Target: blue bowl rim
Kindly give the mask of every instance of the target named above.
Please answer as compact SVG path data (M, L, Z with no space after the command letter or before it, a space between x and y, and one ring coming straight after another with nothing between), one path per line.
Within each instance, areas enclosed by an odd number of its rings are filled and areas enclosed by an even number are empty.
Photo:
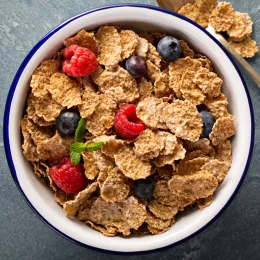
M147 254L153 252L158 252L177 245L186 241L195 236L204 230L214 222L226 209L234 198L241 186L246 176L252 156L254 144L255 129L254 112L251 99L248 88L240 70L236 64L233 58L224 47L224 46L202 27L188 18L175 12L151 5L141 4L126 3L124 4L116 4L108 5L86 11L67 20L56 27L44 36L31 50L27 55L21 64L13 80L7 97L4 114L3 129L4 144L7 161L14 181L18 189L29 206L32 210L43 222L60 235L69 240L81 246L103 252L115 254ZM86 15L106 9L117 8L122 7L134 7L150 9L169 14L175 16L192 24L209 36L223 51L230 60L235 68L243 84L247 97L251 119L251 134L250 147L247 162L239 182L235 190L227 202L221 210L206 224L204 226L187 237L170 245L160 248L145 251L127 252L115 251L97 248L80 242L70 237L59 230L47 221L34 207L31 203L22 189L19 183L13 161L11 152L8 132L10 109L14 93L15 93L16 87L23 72L30 60L40 47L53 35L65 26L75 20Z

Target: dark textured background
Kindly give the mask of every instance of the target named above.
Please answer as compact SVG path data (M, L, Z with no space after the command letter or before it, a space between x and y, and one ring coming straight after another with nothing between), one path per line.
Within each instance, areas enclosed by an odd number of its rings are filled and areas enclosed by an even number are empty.
M145 259L154 260L159 258L163 260L169 259L188 260L208 259L221 260L239 260L246 259L255 260L260 259L259 253L260 247L260 223L259 219L260 211L260 174L259 170L260 154L260 119L260 90L244 71L242 71L250 91L254 106L256 122L256 136L253 158L246 178L238 194L226 211L208 228L197 236L182 244L159 252L142 255L120 256L96 251L78 246L58 235L37 218L27 205L14 184L6 162L2 137L3 113L7 94L12 80L18 67L30 49L49 31L55 26L72 16L92 8L107 4L130 2L121 0L36 0L0 0L0 70L1 74L0 85L0 111L1 119L0 160L1 164L0 185L0 259L46 259L50 260L55 259L123 259L128 260ZM233 7L240 12L248 12L252 17L255 24L254 37L260 44L260 0L232 0ZM260 73L260 56L258 55L253 59L249 61ZM134 2L155 4L153 0L133 1Z

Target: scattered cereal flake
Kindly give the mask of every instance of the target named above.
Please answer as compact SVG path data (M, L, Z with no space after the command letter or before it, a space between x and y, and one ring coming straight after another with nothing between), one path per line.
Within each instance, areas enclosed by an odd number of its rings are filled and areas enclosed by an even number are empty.
M151 82L148 82L143 76L138 83L138 85L137 85L139 90L140 100L145 99L143 98L151 97L152 95L153 90L153 86Z
M193 159L201 157L206 158L210 158L212 157L208 155L204 155L206 154L201 150L195 150L197 151L187 152L185 158L185 159L189 160L193 160Z
M51 189L55 192L59 189L58 188L54 181L52 179L49 171L49 167L45 164L42 162L40 162L41 165L45 167L46 171L47 178L48 180L48 184Z
M108 130L112 128L114 120L116 109L117 104L116 103L112 98L104 94L100 94L100 102L93 113L86 121L86 126L87 130L95 136L105 135L108 131Z
M218 182L214 175L209 172L204 170L205 171L200 171L195 174L191 175L186 175L182 176L178 175L174 175L168 184L172 194L178 197L179 209L182 209L188 205L192 204L194 202L199 199L206 198L214 193L214 192L218 186Z
M201 11L210 12L211 12L216 8L218 4L218 0L196 0L196 4Z
M120 37L122 49L121 57L122 59L123 60L130 57L130 56L134 54L136 47L138 43L136 36L136 35L133 31L129 30L122 30L119 35L120 35Z
M36 149L37 148L32 139L31 136L27 130L23 125L24 124L22 120L21 122L21 125L23 138L23 140L24 138L22 147L24 156L30 161L37 161L39 160L38 155Z
M85 200L83 204L80 205L76 216L79 220L85 221L89 219L89 213L91 208L96 200L97 200L98 196L94 194L93 193L91 197L86 200Z
M183 5L178 12L179 13L189 18L194 21L198 21L197 20L199 14L199 10L198 7L194 4L186 3L188 4Z
M161 57L155 47L155 46L150 43L148 45L148 51L146 57L149 60L155 65L159 68L160 68L161 58Z
M175 100L172 104L170 104L165 108L164 113L164 117L167 125L173 134L174 132L177 137L194 142L198 140L202 131L202 120L197 109L193 104L186 100L184 101L179 100Z
M125 200L121 202L117 202L113 203L105 201L100 197L95 201L89 212L89 220L94 223L99 225L106 226L111 226L117 228L118 232L119 232L126 236L130 234L132 229L137 230L144 222L146 217L146 213L145 206L139 203L138 200L131 196Z
M211 98L219 96L221 92L221 88L223 83L222 79L218 77L218 75L213 72L210 72L208 69L204 68L199 68L201 69L197 71L193 80L194 83L201 89L204 94Z
M144 160L149 160L159 156L160 149L159 140L157 136L152 130L148 129L146 129L137 137L134 143L135 148L134 149L135 154L141 159Z
M207 9L207 11L201 11L199 7L195 4L193 4L187 3L186 5L182 6L180 10L177 12L187 17L201 25L201 26L206 28L208 25L208 24L210 13Z
M74 194L65 193L65 192L59 189L57 189L54 194L54 198L57 203L63 206L65 202L69 201L74 199Z
M136 81L135 80L126 70L119 66L116 66L112 71L110 70L104 70L99 76L94 79L95 83L98 85L99 89L102 93L106 93L106 91L110 90L110 92L109 92L113 97L119 93L120 95L120 102L132 102L139 97L139 94ZM113 91L109 89L114 88ZM120 91L122 92L123 89L123 95Z
M149 234L150 232L147 227L147 224L145 223L135 231L134 230L133 235L139 236Z
M43 76L48 78L53 74L59 71L60 62L56 60L45 60L40 64L34 72L33 75Z
M174 169L173 165L166 165L162 167L157 167L156 170L157 171L159 176L161 177L159 178L165 179L166 179L166 180L171 178L173 175L175 168Z
M169 72L168 68L161 72L161 73L157 80L156 80L154 84L154 88L155 96L159 98L168 96L174 93L173 92L172 88L170 88L169 81Z
M157 201L157 200L154 199L148 203L148 207L151 212L158 218L165 220L167 220L171 219L177 214L178 210L178 208L176 208L164 205Z
M170 226L166 228L161 230L162 229L158 229L153 227L149 225L147 227L151 234L156 235L162 234L163 233L167 231L171 228L171 224ZM174 223L174 221L171 222L173 222L172 226Z
M196 72L202 65L201 64L198 60L190 58L191 57L188 57L179 59L175 62L171 62L169 66L169 67L170 87L173 89L178 98L181 98L182 96L180 89L181 80L183 75L187 70L191 70Z
M215 152L209 140L210 139L204 138L202 139L197 140L199 141L193 142L185 141L184 143L184 147L187 151L185 159L190 160L200 157L210 157L214 156Z
M172 154L168 155L160 155L152 161L157 167L162 167L166 165L174 165L175 160L179 160L177 159L176 158L176 154ZM183 158L185 156L184 154Z
M164 147L161 153L167 153L172 150L172 153L170 154L164 155L166 154L160 154L157 158L153 160L153 163L158 167L162 167L166 165L172 165L174 168L174 162L177 160L183 159L185 156L186 150L184 149L181 141L176 139L175 141L175 136L166 136L163 134L162 133L160 137L159 137L161 145L162 145L163 139L165 140L164 143ZM171 147L171 143L173 146L174 147Z
M193 50L192 50L188 44L189 43L187 43L183 40L179 40L180 44L182 48L182 52L184 56L185 57L190 56L188 57L194 58L195 54Z
M70 150L70 145L74 142L74 138L68 137L61 137L57 131L56 133L52 138L42 141L37 147L37 152L41 160L47 160L54 161L59 160L67 156L69 156Z
M96 142L102 142L106 143L111 140L115 140L116 136L117 135L103 135L96 137L91 141Z
M98 44L95 38L94 33L90 32L86 32L85 30L82 30L79 32L74 36L65 40L63 42L66 47L74 44L78 45L82 47L87 48L93 52L95 54L99 53L98 52Z
M193 81L194 78L196 74L196 72L192 70L188 70L183 74L180 86L180 91L182 95L183 99L190 101L192 104L197 105L201 105L205 98L205 96L200 88L198 88L196 84Z
M102 66L100 65L99 64L96 70L97 71L95 71L91 74L91 78L95 83L95 81L101 74L104 70Z
M123 88L119 86L120 87L112 87L106 90L105 89L104 95L105 93L108 97L109 96L118 103L125 102L126 96L124 92L124 89Z
M163 98L160 100L164 102L162 102L157 106L156 113L156 120L158 121L157 126L158 130L159 129L167 130L168 128L165 121L164 116L164 111L165 109L168 105L168 99L165 103L164 100ZM173 100L172 98L171 101ZM169 96L168 98L170 98Z
M38 124L40 126L49 126L56 123L54 122L56 121L49 121L51 122L46 121L43 117L39 117L36 113L32 98L33 95L29 95L29 97L27 99L27 109L26 109L29 120L30 119L36 124Z
M162 100L155 97L148 97L138 103L136 110L137 116L149 127L156 128L158 127L158 123L164 123L164 119L161 117L163 116L162 111L168 104L168 103L162 101Z
M54 133L52 128L46 127L41 127L35 124L30 121L28 129L29 134L30 133L33 140L36 145L40 144L41 142L54 136Z
M217 179L219 183L220 182L224 179L227 174L229 169L229 165L225 162L223 162L216 160L210 160L210 161L204 164L201 168L201 170L206 170L213 174Z
M125 143L125 141L116 139L112 139L105 142L105 143L101 150L101 152L108 156L112 158L114 158L114 156L118 151Z
M144 38L150 43L154 45L158 45L157 44L160 40L166 36L166 34L158 32L141 32L140 31L139 36Z
M202 210L210 205L211 205L212 201L213 202L214 197L215 196L211 195L210 196L206 198L200 199L197 201L197 204L200 210Z
M148 41L144 38L137 36L136 35L137 39L136 54L136 55L144 57L146 57L146 55L148 51Z
M204 138L197 140L196 142L184 141L184 146L188 153L194 151L199 150L203 151L205 155L209 154L212 149L212 147L209 140L210 139Z
M159 130L156 134L159 141L160 153L162 155L168 155L174 153L175 149L178 144L176 136L168 132L160 131Z
M86 221L86 224L90 225L90 226L98 231L99 231L104 235L108 237L115 236L118 230L114 227L106 226L105 227L101 226L95 224L90 221Z
M32 80L31 78L30 86L32 89L32 93L33 93L35 97L40 97L44 96L48 94L47 87L49 85L50 81L51 80L47 77L39 75L32 75Z
M82 85L83 90L94 91L92 92L97 92L97 90L94 82L90 76L84 76L86 77L81 77L82 81L81 85Z
M121 59L121 55L122 49L121 45L120 36L115 27L113 26L103 26L98 29L98 30L96 34L96 39L98 40L99 48L99 53L97 57L100 64L107 66L113 66L117 64L118 64Z
M62 73L56 73L51 76L50 83L50 85L48 85L48 90L52 95L53 99L58 103L64 107L70 108L77 105L81 104L81 87L72 79L66 75Z
M126 176L130 178L135 180L138 179L143 179L149 176L151 173L152 168L150 163L145 161L141 161L134 152L132 148L130 146L126 145L121 147L118 151L118 153L114 156L116 164L123 173Z
M154 83L160 76L161 72L159 68L153 63L149 60L146 61L147 65L147 74L152 83Z
M168 185L168 181L164 180L160 180L155 183L155 189L153 197L159 202L164 205L173 207L174 208L178 208L179 203L178 202L178 196L172 193L169 188Z
M117 167L113 169L113 170L109 172L108 176L104 182L103 183L100 192L101 197L105 200L109 202L118 202L122 201L126 199L130 191L130 187L127 183L127 178L121 173Z
M89 88L86 88L83 93L82 97L82 101L80 105L78 106L80 114L80 115L82 118L86 118L92 115L99 104L100 100L100 96L95 92Z
M61 65L64 58L64 49L61 49L61 50L54 54L52 59L55 60L59 61Z
M69 201L64 203L63 208L66 213L67 216L74 216L77 212L79 209L80 205L84 204L86 200L88 200L92 194L96 191L98 187L98 183L97 182L93 182L95 183L90 184L87 188L82 191L78 193L74 200Z
M205 157L200 157L190 160L185 160L179 161L181 162L177 165L176 174L179 175L189 175L196 174L201 168L204 165L210 161L210 159Z
M216 32L223 32L228 31L231 27L234 21L234 10L231 3L227 2L223 1L225 2L220 2L217 7L213 10L209 19L209 22Z
M139 37L146 39L148 43L154 44L153 43L154 39L153 35L149 32L140 32L138 33Z
M217 145L223 142L235 134L236 128L235 118L234 116L230 116L228 117L218 118L214 125L209 137L212 142L212 144L216 146Z
M227 32L230 37L232 40L233 41L241 41L249 37L252 33L253 23L250 16L246 13L234 12L234 21L231 27Z
M242 57L249 58L253 57L255 54L259 52L259 50L257 44L254 40L249 37L245 39L244 40L239 42L235 42L230 39L229 38L229 43Z
M202 56L196 59L200 62L201 62L202 67L207 69L212 72L213 71L214 71L213 65L211 61L205 56Z
M93 152L85 152L81 154L83 155L82 156L84 161L85 174L88 179L93 180L98 176L99 172L99 167L98 169L97 165Z
M228 102L224 94L222 92L218 97L212 98L207 98L204 100L204 104L206 105L209 110L209 111L215 119L217 119L223 117L228 116L229 113L228 112L227 108Z
M151 227L154 228L158 230L163 230L171 226L171 219L161 219L156 217L150 213L147 213L147 217L145 221L148 223L148 230L150 226Z
M35 112L38 117L42 117L45 121L51 122L55 121L56 117L59 115L63 108L62 106L55 101L52 97L50 93L41 97L36 97L31 93L28 98L28 103L31 102L32 102Z
M220 161L226 162L230 167L232 163L232 155L231 144L230 140L225 140L225 141L221 143L214 147L215 149L215 158Z
M104 172L108 173L109 172L116 167L114 160L113 160L109 157L104 154L100 151L95 151L97 152L93 152L94 157L96 161L97 166L100 171L100 172Z
M33 166L34 172L37 177L42 178L46 178L47 176L46 171L47 170L43 168L39 161L35 162L31 162L31 163Z

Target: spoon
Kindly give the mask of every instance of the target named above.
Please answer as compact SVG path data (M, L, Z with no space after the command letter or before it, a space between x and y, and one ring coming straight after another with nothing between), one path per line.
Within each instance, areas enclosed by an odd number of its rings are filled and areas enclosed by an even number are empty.
M255 81L260 88L260 74L254 70L244 58L236 52L236 50L232 47L230 45L226 40L221 34L215 32L214 28L210 25L206 29L209 33L217 39L229 52L236 59L239 64L243 66L243 67L251 76ZM193 3L196 1L194 0L156 0L158 6L175 12L178 12L180 8L184 5L188 3Z

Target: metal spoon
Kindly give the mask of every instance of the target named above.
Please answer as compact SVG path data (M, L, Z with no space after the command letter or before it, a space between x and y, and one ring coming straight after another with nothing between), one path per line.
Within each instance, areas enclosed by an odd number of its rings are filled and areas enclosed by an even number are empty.
M220 34L216 33L212 26L209 25L206 29L209 33L217 39L229 52L236 59L238 63L242 65L246 71L250 74L260 88L260 74L254 70L244 58L238 54L234 48L229 45L229 44L224 37ZM178 12L180 8L184 5L188 3L193 3L196 1L194 0L156 0L158 6L175 12Z

